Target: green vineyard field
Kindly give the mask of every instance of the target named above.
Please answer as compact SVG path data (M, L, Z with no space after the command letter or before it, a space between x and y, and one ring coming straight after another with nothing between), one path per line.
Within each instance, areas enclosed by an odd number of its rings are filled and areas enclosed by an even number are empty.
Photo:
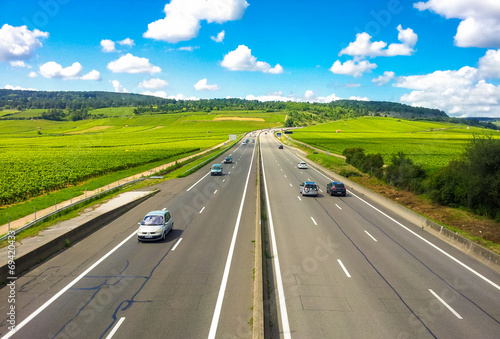
M381 153L385 163L389 163L392 155L402 151L416 162L422 165L426 170L434 171L448 164L448 162L460 156L470 139L477 135L492 135L499 138L500 132L479 128L447 123L414 121L377 117L364 117L350 120L342 120L330 123L313 126L293 131L293 139L295 139L332 153L341 154L346 148L355 147L364 148L366 153Z
M5 205L25 200L42 194L46 192L77 184L83 181L112 172L162 160L166 162L174 157L200 150L206 149L228 140L229 134L239 134L253 130L277 126L284 120L285 114L256 114L257 121L221 120L213 120L217 118L242 116L255 117L251 114L243 114L241 112L237 115L228 113L219 115L199 114L165 114L121 117L79 121L75 122L61 122L42 120L12 120L0 121L0 164L2 168L0 172L0 204Z

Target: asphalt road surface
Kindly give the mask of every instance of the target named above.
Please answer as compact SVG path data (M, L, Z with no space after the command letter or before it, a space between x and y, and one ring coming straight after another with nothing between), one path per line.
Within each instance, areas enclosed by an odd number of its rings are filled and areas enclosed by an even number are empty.
M269 261L273 269L273 297L271 309L276 309L277 321L267 332L267 337L284 338L500 338L500 275L494 271L405 220L393 215L356 192L348 191L346 197L331 197L325 193L329 178L311 167L305 170L297 169L299 160L288 148L278 150L278 144L271 134L261 136L263 167L270 210L268 228L272 253ZM300 196L299 184L305 181L314 181L322 188L318 197Z
M85 239L45 262L16 281L16 332L9 332L6 320L9 305L7 301L8 288L0 289L1 324L0 337L27 338L243 338L251 337L250 325L253 285L256 184L256 143L240 144L186 178L167 181L159 185L160 192ZM139 221L150 211L165 208L171 211L175 225L165 241L144 243L139 243L135 234ZM212 177L209 173L211 163L221 163L227 154L232 154L234 164L224 164L224 175Z

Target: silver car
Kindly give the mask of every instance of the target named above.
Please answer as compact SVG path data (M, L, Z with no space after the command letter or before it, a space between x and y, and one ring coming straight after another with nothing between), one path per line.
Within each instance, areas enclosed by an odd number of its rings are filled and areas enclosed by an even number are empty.
M304 182L300 184L299 194L300 193L304 196L318 196L318 192L319 188L317 184L314 182Z
M174 222L170 212L166 210L162 210L158 211L153 211L149 212L139 224L139 228L137 232L138 241L144 241L165 240L167 234L173 227Z

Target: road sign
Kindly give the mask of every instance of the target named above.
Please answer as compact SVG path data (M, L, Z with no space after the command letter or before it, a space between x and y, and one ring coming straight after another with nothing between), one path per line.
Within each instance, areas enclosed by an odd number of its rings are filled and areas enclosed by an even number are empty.
M281 132L278 132L276 133L277 137L281 137L282 136Z
M285 134L293 134L293 131L284 131Z

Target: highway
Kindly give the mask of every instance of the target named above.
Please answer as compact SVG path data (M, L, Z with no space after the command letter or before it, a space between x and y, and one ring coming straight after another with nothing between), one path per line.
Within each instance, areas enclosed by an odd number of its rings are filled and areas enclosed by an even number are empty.
M261 136L264 179L268 205L268 222L271 256L268 260L273 270L273 298L269 301L276 312L277 323L267 332L267 337L282 338L498 338L500 331L500 275L494 271L405 220L384 211L378 204L349 189L346 197L332 197L325 194L329 177L310 167L305 170L297 169L297 163L301 160L287 147L278 150L278 144L271 134ZM299 184L304 181L313 181L320 185L321 191L318 197L300 196Z
M7 331L7 303L0 303L1 317L0 338L250 338L252 334L249 322L252 317L256 190L257 143L239 144L188 177L167 181L157 185L160 192L86 238L46 261L17 280L16 304L18 327L16 332ZM271 133L261 134L262 167L267 220L266 233L270 250L264 257L269 265L269 286L272 297L266 301L266 338L498 338L500 327L500 274L409 222L386 211L379 204L350 189L345 198L326 195L327 175L311 167L302 171L296 167L300 160L290 148L280 149ZM172 212L175 226L164 241L139 244L136 238L137 223L150 211L165 208ZM299 195L299 183L314 180L322 190L317 198ZM224 176L209 176L211 163L220 163L227 154L232 154L234 164L224 165ZM8 288L1 288L0 300L7 300Z
M96 232L40 265L17 280L16 309L17 331L9 333L6 321L8 304L2 302L0 337L27 338L216 338L251 337L249 321L252 316L252 307L256 197L256 142L244 145L240 143L195 173L185 178L167 181L158 185L160 192ZM138 243L136 236L137 224L149 211L167 208L173 214L174 226L164 242ZM224 176L208 176L211 163L221 163L227 154L232 154L234 164L224 164ZM0 290L0 299L7 301L8 287Z

